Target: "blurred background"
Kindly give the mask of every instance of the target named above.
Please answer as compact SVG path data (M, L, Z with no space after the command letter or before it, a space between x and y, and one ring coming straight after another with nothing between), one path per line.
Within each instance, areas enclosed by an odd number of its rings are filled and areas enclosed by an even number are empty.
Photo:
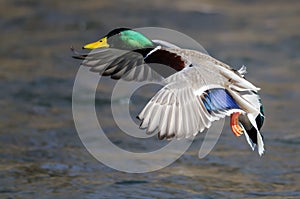
M300 136L299 132L300 68L300 2L296 0L283 1L209 0L197 1L163 0L143 1L75 0L71 1L45 0L0 0L1 49L0 94L0 198L165 198L300 198ZM147 27L152 26L174 29L190 36L203 45L209 54L237 69L244 64L248 70L247 79L262 89L260 93L265 107L266 120L262 132L265 138L266 154L260 158L256 152L252 152L243 137L237 139L231 132L227 121L222 135L213 151L203 159L198 159L197 153L201 143L196 141L188 152L173 164L166 168L155 172L142 174L129 174L113 170L95 160L85 149L78 136L74 126L71 109L72 92L73 84L80 62L72 59L71 46L80 49L82 45L94 41L116 27ZM97 105L106 132L116 143L126 146L119 131L106 115L111 103L104 96L110 91L104 86L99 91ZM140 149L148 149L146 145ZM159 142L155 137L154 142Z

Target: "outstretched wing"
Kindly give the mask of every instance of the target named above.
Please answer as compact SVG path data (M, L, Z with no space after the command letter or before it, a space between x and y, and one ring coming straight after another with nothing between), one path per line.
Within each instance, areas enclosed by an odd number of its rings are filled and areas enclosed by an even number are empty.
M75 55L72 57L83 60L82 65L85 66L90 67L92 72L97 72L101 75L106 76L110 76L114 79L123 79L129 81L162 81L164 73L166 70L161 67L164 66L170 69L169 73L173 74L174 72L179 71L186 67L189 63L188 61L179 55L175 51L174 53L169 51L169 48L164 48L160 46L155 47L157 48L150 48L138 49L130 51L111 48L101 48L93 50L89 53L79 53L74 50ZM162 66L157 68L155 64Z
M142 54L135 51L130 51L111 48L99 48L92 51L88 53L81 53L75 52L74 58L83 60L81 65L88 67L90 67L90 71L98 73L103 76L111 76L112 79L123 79L129 81L161 81L162 79L161 75L160 75L148 65L144 62L144 58Z
M204 91L201 95L197 94L188 82L180 82L172 83L167 85L158 92L148 103L139 115L138 118L142 120L140 127L147 129L147 133L152 133L157 130L160 139L176 137L178 138L195 136L198 132L202 132L205 128L209 128L211 126L212 122L229 115L234 112L243 112L227 90L223 88L216 88Z

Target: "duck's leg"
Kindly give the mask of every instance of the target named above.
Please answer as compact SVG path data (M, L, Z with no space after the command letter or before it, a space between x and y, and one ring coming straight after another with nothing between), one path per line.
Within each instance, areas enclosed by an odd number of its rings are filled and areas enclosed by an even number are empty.
M241 113L239 112L234 112L236 113L231 114L230 127L231 125L232 132L233 132L235 136L239 136L243 134L243 130L239 125L239 123L238 118Z

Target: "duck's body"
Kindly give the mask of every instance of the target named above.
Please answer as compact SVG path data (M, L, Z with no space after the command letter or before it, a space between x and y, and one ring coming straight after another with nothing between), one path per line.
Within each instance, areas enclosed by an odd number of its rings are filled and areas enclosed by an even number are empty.
M244 133L248 142L253 150L257 144L259 154L262 155L264 151L263 139L259 131L262 125L264 116L260 99L257 93L259 89L243 77L246 72L245 66L238 71L210 56L194 50L182 49L174 45L167 42L158 40L152 41L139 33L129 29L116 29L103 38L104 44L94 43L86 45L85 48L95 49L100 48L88 55L79 54L74 57L84 59L83 64L91 67L92 71L98 72L102 75L108 75L115 79L135 80L139 81L148 80L159 79L159 75L145 64L154 63L164 64L176 70L176 73L164 79L160 79L165 85L148 103L138 116L141 121L141 128L145 128L149 134L158 131L159 139L170 138L178 138L195 136L198 132L202 132L205 128L209 128L213 122L227 116L231 116L231 127L234 134L238 136ZM118 35L113 40L114 44L107 44L110 35ZM114 45L119 42L118 46Z

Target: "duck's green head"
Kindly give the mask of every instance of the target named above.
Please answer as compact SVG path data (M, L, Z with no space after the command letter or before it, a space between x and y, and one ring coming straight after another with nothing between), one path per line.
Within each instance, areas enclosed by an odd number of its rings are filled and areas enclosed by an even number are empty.
M153 42L143 34L128 28L119 28L111 31L109 33L99 40L95 42L87 44L82 48L86 49L107 48L115 48L127 50L131 50L143 48L153 47L155 46Z

